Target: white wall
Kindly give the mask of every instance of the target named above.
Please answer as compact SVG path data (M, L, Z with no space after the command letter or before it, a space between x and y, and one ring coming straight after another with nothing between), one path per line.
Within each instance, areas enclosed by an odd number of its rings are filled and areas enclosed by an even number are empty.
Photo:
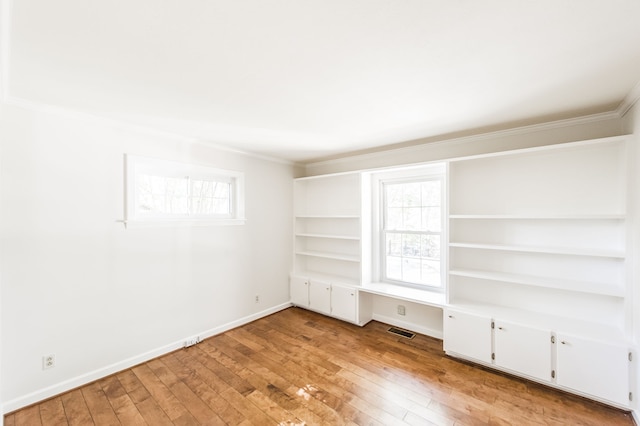
M104 122L35 111L4 105L0 111L0 240L2 352L2 393L5 413L179 346L186 337L208 335L286 306L289 300L288 274L291 269L292 235L292 166L222 150L165 136L126 129ZM116 221L123 218L123 153L194 163L245 172L247 225L237 226L126 229ZM56 355L56 367L42 371L42 355ZM254 302L255 294L260 294L260 304Z

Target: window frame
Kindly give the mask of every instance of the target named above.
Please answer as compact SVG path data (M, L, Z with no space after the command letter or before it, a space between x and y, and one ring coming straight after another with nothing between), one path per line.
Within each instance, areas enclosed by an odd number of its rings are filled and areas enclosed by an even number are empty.
M372 208L373 214L372 263L374 280L388 284L442 293L446 292L447 280L447 247L448 223L446 219L448 214L447 201L447 170L448 164L444 162L437 162L419 166L403 167L390 169L372 174ZM385 226L385 213L386 209L384 189L385 184L420 182L429 180L439 180L441 184L440 205L441 209L440 248L440 285L422 284L388 278L386 274L386 265L387 259L385 237L386 233ZM417 231L418 234L431 235L435 233Z
M124 222L126 226L166 226L189 225L240 225L245 223L246 219L244 213L244 173L230 170L220 169L212 167L125 154L125 217ZM138 178L141 172L165 178L184 178L188 180L187 193L187 213L166 214L155 212L141 212L138 208ZM192 212L192 188L194 180L200 180L229 183L230 187L230 214L197 214Z

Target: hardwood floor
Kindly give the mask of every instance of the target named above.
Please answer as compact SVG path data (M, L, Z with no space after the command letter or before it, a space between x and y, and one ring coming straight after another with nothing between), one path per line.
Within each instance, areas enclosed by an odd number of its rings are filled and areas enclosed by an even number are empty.
M386 325L374 321L362 328L296 308L291 308L206 340L193 347L177 351L6 416L5 425L201 425L431 425L520 425L539 424L562 425L633 425L630 414L540 385L479 368L444 356L441 341L420 335L411 340L388 333Z

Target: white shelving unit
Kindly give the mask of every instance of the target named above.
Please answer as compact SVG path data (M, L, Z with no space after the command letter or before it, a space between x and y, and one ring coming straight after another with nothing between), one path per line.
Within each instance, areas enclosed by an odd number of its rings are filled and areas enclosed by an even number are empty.
M294 274L310 277L321 277L325 280L334 281L359 286L361 277L361 189L359 172L316 177L302 178L294 180L295 232L295 249Z
M584 382L572 381L574 372L567 367L569 354L577 359L594 356L555 345L556 336L571 336L561 344L570 345L570 339L602 357L595 356L601 366L627 364L626 353L630 349L631 309L627 243L628 224L626 223L627 179L626 137L603 139L479 156L450 161L449 187L448 307L445 313L445 349L451 353L626 408L630 403L628 399L630 365L609 369L616 375L609 380L619 392L613 392L603 384L600 387L609 390L598 393L594 382L601 379L584 372ZM463 353L466 324L490 320L499 331L493 330L490 342L486 342L482 359ZM516 351L531 336L542 342L529 350ZM492 359L486 357L486 345L493 345ZM531 366L531 371L513 366ZM527 359L534 352L538 358Z
M358 289L361 285L363 276L362 247L362 178L360 173L345 173L295 179L294 184L294 268L291 279L292 302L296 305L358 324L366 323L369 319L367 303L360 296Z

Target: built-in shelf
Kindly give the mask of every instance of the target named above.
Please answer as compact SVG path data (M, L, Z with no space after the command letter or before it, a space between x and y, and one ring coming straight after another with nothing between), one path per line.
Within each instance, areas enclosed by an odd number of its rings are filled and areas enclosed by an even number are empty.
M322 258L352 262L360 262L360 257L358 256L340 254L332 253L321 252L311 251L300 251L296 253L297 255Z
M531 247L515 245L488 244L453 242L448 245L455 248L462 248L486 250L493 250L517 252L551 254L580 256L601 257L619 259L625 259L625 253L619 251L596 249L572 248L546 247Z
M335 235L321 234L301 233L297 233L296 235L297 237L318 238L335 239L350 240L359 241L360 237L344 235Z
M572 291L608 296L621 297L625 297L625 290L619 286L603 283L597 283L582 281L543 277L499 272L468 269L454 269L449 271L450 276L457 276L515 284L539 287Z

